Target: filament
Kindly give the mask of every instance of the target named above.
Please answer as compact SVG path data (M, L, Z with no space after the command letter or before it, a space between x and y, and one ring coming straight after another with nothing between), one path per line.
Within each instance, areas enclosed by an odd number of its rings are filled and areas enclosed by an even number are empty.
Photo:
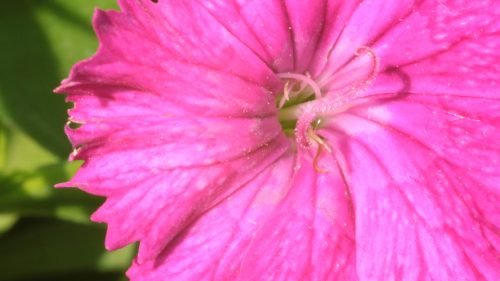
M312 79L308 76L302 74L294 73L279 73L276 75L280 78L285 79L292 79L298 81L300 81L311 87L316 98L317 99L321 98L321 90L318 84ZM303 90L304 87L300 89Z

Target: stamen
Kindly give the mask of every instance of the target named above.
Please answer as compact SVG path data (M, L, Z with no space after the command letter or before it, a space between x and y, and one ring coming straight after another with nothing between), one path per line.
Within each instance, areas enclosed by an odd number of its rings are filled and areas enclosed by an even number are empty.
M284 90L283 97L281 97L278 107L280 109L284 106L287 101L289 101L290 97L290 85L289 81L287 81L284 86Z
M338 69L331 69L318 77L318 83L308 74L288 73L278 73L277 76L284 81L283 94L278 104L278 118L284 130L290 133L291 126L295 127L294 131L296 144L303 149L310 150L313 145L316 149L312 162L314 169L319 173L329 172L318 165L323 152L334 153L322 137L315 132L322 121L328 122L331 117L347 110L356 104L356 99L359 95L377 76L380 65L379 58L372 49L366 46L362 46L355 50L349 61ZM327 91L328 95L322 96L322 90ZM333 79L347 79L337 81Z
M299 81L300 81L311 87L316 98L317 99L321 98L321 90L318 84L312 79L308 76L296 73L279 73L276 75L280 78L285 79L293 79Z
M320 145L319 145L313 160L313 167L316 172L324 174L328 173L328 170L321 168L318 166L319 158L321 154L323 147Z
M298 93L302 92L307 86L309 84L304 81L300 81L300 88L297 90L295 91ZM307 78L311 79L311 78L310 74L306 72L305 74Z
M319 159L324 148L328 153L332 152L331 148L328 145L320 136L316 134L314 130L310 126L308 129L308 134L309 138L316 142L318 146L316 153L313 159L313 166L316 171L320 173L327 173L328 171L319 167L318 165Z
M315 133L314 129L313 129L310 127L309 126L308 132L308 136L317 143L321 146L327 151L330 153L333 151L329 148L329 147L327 143L321 137Z

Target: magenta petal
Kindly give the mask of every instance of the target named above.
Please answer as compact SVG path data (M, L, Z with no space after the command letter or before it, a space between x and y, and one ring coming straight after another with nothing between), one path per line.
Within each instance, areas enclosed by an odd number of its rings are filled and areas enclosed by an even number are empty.
M76 158L86 160L85 164L73 178L72 182L88 192L106 196L108 201L93 215L93 220L107 222L109 227L106 243L107 247L113 249L138 240L142 241L139 255L140 259L154 257L183 226L195 218L217 201L222 199L252 178L274 159L280 156L287 147L282 138L261 135L257 138L245 140L244 135L235 136L227 135L227 146L221 145L220 140L214 150L214 140L216 136L223 136L226 130L232 131L231 126L253 126L243 121L225 122L226 126L219 126L215 128L205 127L201 119L195 126L190 128L190 122L167 122L166 124L144 123L127 124L128 128L115 132L112 138L90 142L78 153ZM151 131L162 132L162 127L169 128L168 133L156 134ZM246 166L245 172L240 170L240 166ZM261 130L269 132L274 130L267 128ZM180 133L191 130L190 135ZM168 140L176 140L175 146ZM250 138L255 132L249 131ZM143 117L142 122L148 120ZM137 137L143 135L148 137Z
M336 134L331 138L346 137L340 144L346 165L345 170L353 196L356 218L357 264L360 280L443 280L495 280L500 277L498 255L500 244L498 233L500 206L499 170L500 156L500 104L485 98L463 98L416 95L380 104L375 103L353 109L336 120L335 125L323 134Z
M274 164L238 192L208 212L179 236L177 241L164 251L159 260L141 264L136 262L128 273L131 280L204 280L208 278L212 280L329 280L335 277L345 280L352 280L355 275L354 237L351 207L345 199L345 186L334 165L327 166L333 173L317 176L310 163L305 164L306 160L294 160L294 155L290 154ZM295 169L296 161L304 162L301 168Z
M283 1L276 0L272 0L264 2L254 1L222 1L203 0L199 1L194 1L209 12L211 16L223 26L236 39L240 41L244 44L257 56L270 67L274 69L288 70L293 69L293 60L289 59L294 56L292 39L290 35L288 16L286 7Z
M340 32L333 37L323 39L322 45L328 46L325 48L320 48L317 54L317 58L312 66L312 72L316 75L330 76L351 60L354 56L357 49L364 46L370 46L376 41L378 36L391 29L397 24L398 20L406 14L410 14L417 4L413 0L390 1L381 0L367 1L356 1L338 1L350 3L344 5L348 7L354 5L355 10L347 14L347 18L344 23L340 26Z
M324 167L330 170L328 174L319 175L310 164L298 171L290 191L279 208L272 215L255 236L247 251L240 273L240 280L255 280L261 278L265 280L352 280L356 278L354 228L351 205L347 199L348 195L341 177L336 171L335 165Z
M98 53L92 58L75 66L70 76L57 91L65 92L75 86L89 84L120 86L131 88L185 102L193 102L190 98L218 98L219 103L223 102L221 94L227 99L233 99L233 94L227 90L234 90L234 95L250 99L259 97L250 95L244 89L250 86L271 90L281 84L272 71L244 44L235 37L216 20L208 11L201 9L195 4L162 1L159 6L149 3L146 7L136 1L121 1L124 12L106 12L98 11L94 19L94 24L101 43ZM205 86L216 87L222 85L226 86L225 91L210 91ZM231 88L227 83L238 83ZM204 104L208 107L215 101ZM162 19L162 24L158 23L158 17ZM199 79L200 83L191 83ZM198 17L197 21L192 19Z
M106 201L91 219L108 224L106 247L111 250L138 241L139 253L128 274L132 281L203 280L500 280L499 248L500 202L500 131L499 62L500 6L495 1L429 0L305 1L119 0L122 12L97 12L93 21L101 43L97 55L76 65L57 91L67 93L67 101L74 104L65 130L74 148L70 159L84 160L83 166L70 181L57 186L76 186L87 192L106 197Z
M94 57L75 66L70 76L56 91L68 93L68 101L74 102L74 108L70 110L70 121L81 125L76 129L66 127L66 132L75 150L70 158L85 160L84 165L66 186L73 185L91 193L108 197L106 203L93 215L92 220L108 223L107 248L114 249L136 241L141 241L138 257L142 261L154 258L178 232L208 209L253 178L263 169L282 155L289 145L282 134L278 121L270 116L276 112L272 89L282 84L265 63L218 22L207 10L195 8L188 2L162 2L158 7L151 2L121 1L123 12L97 12L94 22L101 42L100 49ZM200 41L208 47L200 49ZM156 19L163 18L160 25Z
M376 83L370 92L375 93L390 93L405 92L435 94L477 96L494 98L498 96L498 74L500 70L500 61L498 33L500 29L500 22L497 18L500 14L500 6L493 1L447 1L442 4L424 1L416 12L406 15L402 21L380 36L375 43L374 50L380 58L382 64L380 73L377 78ZM396 51L393 46L397 46Z

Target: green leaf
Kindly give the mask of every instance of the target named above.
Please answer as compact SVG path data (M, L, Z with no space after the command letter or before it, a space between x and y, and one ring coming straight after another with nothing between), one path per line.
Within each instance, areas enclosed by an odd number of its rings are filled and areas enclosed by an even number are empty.
M69 147L63 133L62 128L65 118L65 105L63 100L50 93L59 80L58 69L55 56L43 31L34 16L32 1L0 1L0 53L1 64L0 71L0 96L3 106L3 117L23 130L40 144L62 158L66 154L61 148L69 151Z
M48 40L50 47L55 55L60 76L63 78L67 76L71 67L78 61L89 57L95 53L98 43L96 36L91 24L91 19L96 8L103 9L117 9L116 0L91 0L81 1L53 0L51 1L33 1L35 4L35 16L42 27Z
M16 171L32 171L41 167L62 161L59 158L39 144L21 130L15 127L9 127L4 124L3 137L3 145L4 153L3 151L4 162L1 174L5 174ZM0 133L0 138L2 138L2 133Z
M106 8L115 7L115 0L88 0L84 1L52 0L2 0L0 4L0 75L0 121L20 129L41 146L60 158L65 158L70 151L70 146L63 132L63 126L67 118L66 107L63 96L52 94L53 89L58 86L61 80L68 75L71 65L95 52L97 45L97 41L91 27L91 15L98 4Z
M17 221L19 217L17 215L13 214L0 214L0 235L1 235L7 231L12 227L14 226Z
M23 220L0 240L0 281L25 280L35 280L39 278L65 274L73 276L72 272L103 272L122 271L129 266L135 251L133 246L113 252L106 252L103 246L104 228L94 225L83 225L52 220ZM74 280L74 278L69 278L68 280Z
M6 129L3 124L4 123L0 122L0 170L4 170L6 165L7 153L7 144ZM0 120L1 122L1 118Z
M79 190L75 189L54 189L54 184L67 180L74 170L78 167L78 163L62 163L60 164L47 166L32 172L20 172L9 174L4 176L0 176L0 214L5 213L13 213L21 215L49 217L55 217L60 219L83 223L88 223L90 214L95 211L102 202L102 199L86 194Z

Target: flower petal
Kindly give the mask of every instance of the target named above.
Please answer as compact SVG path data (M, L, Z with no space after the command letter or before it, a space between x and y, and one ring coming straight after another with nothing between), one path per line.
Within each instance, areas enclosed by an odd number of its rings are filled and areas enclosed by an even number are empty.
M68 134L76 145L83 139L83 144L73 158L86 160L83 166L66 186L77 186L90 193L107 196L107 201L93 217L93 220L107 222L109 227L106 243L108 248L113 249L138 240L142 242L139 254L140 260L154 257L185 224L252 178L287 149L288 143L284 137L277 135L279 128L272 129L260 120L220 120L221 125L217 126L210 125L216 120L164 120L141 118L141 122L127 119L121 122L114 122L112 128L116 130L121 125L117 131L92 140L87 138L98 136L100 131L108 127L106 123L95 125L86 124ZM241 128L249 128L244 134L227 134L227 132L236 132ZM265 135L261 132L274 132L274 135ZM274 118L267 123L276 124Z
M236 39L241 41L270 67L274 70L279 69L289 70L293 68L293 62L290 58L294 56L293 51L293 43L290 35L288 15L283 1L276 0L264 1L227 1L200 0L192 2L198 3L210 13L215 20L221 23Z
M337 140L336 146L340 148L346 164L344 169L353 196L356 218L357 263L360 280L402 280L440 280L496 280L500 278L498 255L500 248L500 239L498 228L500 221L500 168L500 103L489 99L426 95L411 95L401 100L395 99L372 103L357 107L338 117L330 128L320 133L328 139Z
M493 1L452 1L426 2L418 11L404 18L402 22L385 33L375 42L373 47L381 62L381 72L372 88L371 93L391 93L403 94L407 93L446 94L488 97L498 97L498 89L500 66L500 56L498 52L500 45L499 33L500 29L500 6Z
M108 197L106 203L93 215L92 220L108 223L107 248L114 249L136 241L140 241L138 260L142 262L156 257L177 233L203 213L248 182L288 150L289 143L283 134L275 114L274 99L275 88L281 86L281 82L265 63L225 28L206 10L189 1L161 2L121 0L122 12L97 12L94 22L101 44L98 52L94 57L75 66L70 75L57 90L66 93L75 106L70 111L70 120L80 126L73 128L70 123L65 129L75 149L71 158L86 161L72 180L59 186L77 186L87 192Z
M306 1L284 0L254 1L224 1L200 0L201 4L213 14L215 18L219 21L237 38L243 42L277 72L303 72L307 70L318 48L327 48L319 44L338 35L346 20L360 1L328 1L318 0Z
M372 41L376 40L377 36L392 28L398 23L398 19L412 13L419 1L409 0L393 1L377 0L371 1L345 1L347 6L353 5L355 9L346 15L345 23L340 26L340 32L329 37L324 38L320 48L317 50L315 62L310 66L312 74L322 80L326 77L330 77L356 56L355 52L359 48L365 46L371 46Z
M232 196L207 213L181 234L175 242L170 245L158 260L142 264L136 262L127 274L134 281L148 280L149 281L170 279L181 280L329 280L335 278L339 280L351 280L355 275L354 256L353 225L351 207L346 199L344 184L332 159L324 161L331 173L319 175L315 172L310 161L301 158L301 167L295 167L294 153L289 153Z
M190 113L199 112L222 115L237 114L251 110L268 112L273 108L274 94L282 83L265 63L232 35L218 22L203 9L195 8L188 2L164 2L157 6L147 1L148 7L137 1L121 1L124 11L120 13L98 11L94 19L94 24L101 43L98 53L94 57L75 66L70 75L56 91L61 92L70 92L86 86L85 91L89 92L88 87L120 87L134 90L144 95L155 95L163 98L162 104L167 112L170 107L181 107ZM155 17L161 16L163 21L160 25ZM196 15L198 20L191 19Z

